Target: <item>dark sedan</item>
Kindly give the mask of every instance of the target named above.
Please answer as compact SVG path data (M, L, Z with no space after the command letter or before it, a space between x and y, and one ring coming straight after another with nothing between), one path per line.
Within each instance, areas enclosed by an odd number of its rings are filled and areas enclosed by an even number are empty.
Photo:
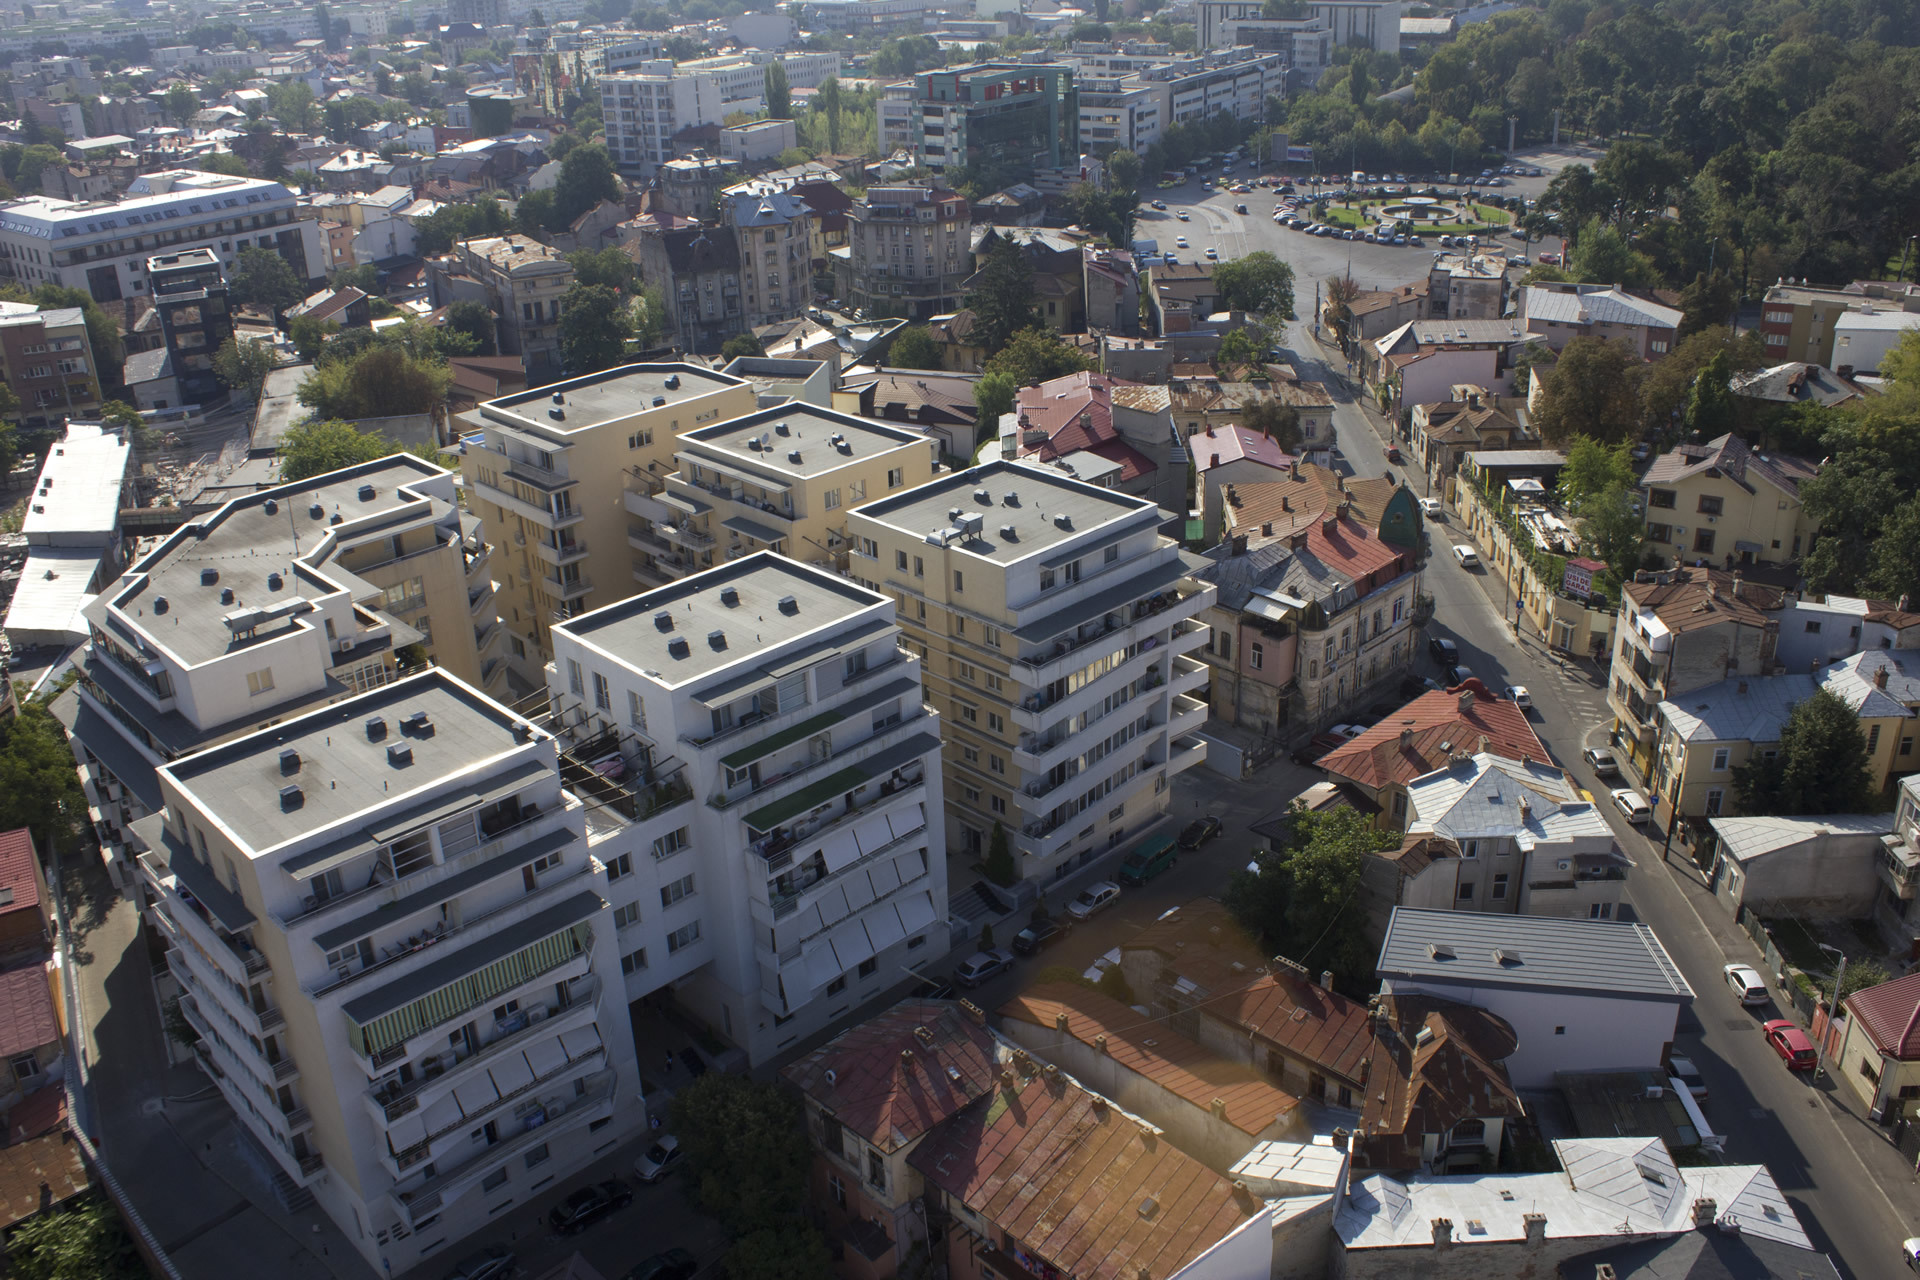
M1014 952L1021 955L1033 955L1064 939L1071 933L1072 925L1068 920L1050 918L1028 925L1013 938L1011 945Z
M699 1265L695 1258L683 1248L672 1248L643 1260L626 1273L622 1280L687 1280L699 1271Z
M548 1216L550 1225L555 1232L564 1235L576 1234L604 1218L632 1203L633 1190L622 1181L609 1180L575 1191L551 1211Z
M1217 816L1208 815L1202 819L1188 824L1179 834L1177 841L1178 847L1184 850L1193 850L1216 836L1221 830L1221 821Z

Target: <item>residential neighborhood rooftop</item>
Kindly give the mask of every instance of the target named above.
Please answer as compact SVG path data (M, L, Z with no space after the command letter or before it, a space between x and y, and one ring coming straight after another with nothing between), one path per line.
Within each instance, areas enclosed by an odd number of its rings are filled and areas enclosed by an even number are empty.
M1052 469L1019 462L997 461L941 476L927 484L860 506L859 514L923 537L955 525L954 511L979 513L985 518L979 536L953 541L948 549L1006 563L1029 559L1102 527L1125 521L1157 523L1158 509L1153 502L1073 480Z
M1541 916L1457 912L1394 907L1380 950L1376 971L1384 978L1579 992L1603 990L1617 996L1675 1002L1692 998L1693 991L1649 925L1637 923Z
M985 1026L970 1019L952 1001L905 1001L855 1026L782 1070L783 1077L841 1124L883 1151L892 1151L919 1138L993 1089L1005 1047Z

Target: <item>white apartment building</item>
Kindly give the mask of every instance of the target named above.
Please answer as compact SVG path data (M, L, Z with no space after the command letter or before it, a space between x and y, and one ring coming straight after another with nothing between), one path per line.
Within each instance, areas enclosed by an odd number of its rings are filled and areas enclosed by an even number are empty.
M1287 66L1283 55L1236 48L1184 59L1140 75L1139 82L1164 85L1167 97L1166 126L1192 124L1223 113L1245 120L1264 120L1269 97L1284 97Z
M1375 51L1398 54L1400 41L1400 22L1405 6L1398 0L1309 0L1307 18L1324 22L1336 45L1362 45ZM1238 41L1242 22L1255 23L1265 18L1262 0L1195 0L1196 47L1202 50L1228 47Z
M1124 147L1142 155L1160 139L1168 122L1169 89L1166 84L1141 83L1131 77L1077 77L1080 147L1099 156Z
M722 124L729 113L765 109L765 67L776 60L784 66L790 88L814 88L840 72L838 53L799 50L789 53L752 49L743 52L676 64L665 58L652 58L600 79L607 145L618 165L647 173L676 155L671 139L681 131L694 126Z
M1216 599L1213 586L1196 583L1180 548L1157 531L1165 516L1154 503L1069 478L1055 469L999 460L855 508L847 517L853 579L899 600L904 636L924 661L930 701L946 718L945 809L948 842L976 858L987 850L995 824L1005 827L1021 877L1049 884L1159 822L1169 809L1171 777L1203 761L1206 747L1193 735L1205 725L1207 666L1190 654L1207 644L1207 629L1193 620Z
M788 0L783 6L803 29L845 32L877 32L903 28L918 32L943 7L939 0Z
M819 1030L948 947L945 834L940 823L940 720L923 702L920 659L901 644L892 600L829 572L764 551L555 626L551 720L571 743L568 759L583 762L589 796L606 789L598 778L630 778L641 807L666 806L623 825L605 813L590 818L589 838L596 864L605 867L628 1000L666 990L757 1064Z
M230 265L241 248L256 246L280 251L302 281L325 276L325 248L299 220L297 197L281 183L184 169L148 173L134 179L126 194L116 201L79 202L40 195L0 203L0 273L31 289L44 282L86 290L95 301L107 303L147 291L145 270L148 257L202 247L216 252L224 265Z
M418 642L447 670L475 684L498 684L505 648L495 613L490 552L477 517L460 512L453 475L411 455L402 454L236 499L178 530L84 607L89 633L68 727L104 855L120 883L128 882L139 845L135 820L161 807L158 767L266 723L392 680L398 648Z
M556 739L444 672L434 669L168 764L159 773L165 807L139 824L151 848L139 861L184 1017L199 1036L198 1059L246 1132L270 1158L279 1186L309 1191L375 1273L400 1274L535 1197L648 1127L602 865L587 855L587 808L563 788Z

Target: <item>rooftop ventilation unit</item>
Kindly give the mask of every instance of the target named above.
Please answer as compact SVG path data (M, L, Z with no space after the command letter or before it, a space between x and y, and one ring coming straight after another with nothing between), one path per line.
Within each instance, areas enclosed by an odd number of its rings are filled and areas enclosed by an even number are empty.
M963 536L970 537L978 537L982 533L984 522L984 516L979 512L963 513L957 522Z
M1056 526L1064 530L1072 530L1072 524L1071 516L1065 513L1059 513L1054 518L1054 522Z
M219 578L219 571L215 568L203 568L200 573L200 580L202 585L213 585L217 583Z
M1450 960L1454 958L1455 954L1451 945L1442 943L1428 943L1427 950L1430 958L1436 960Z
M720 593L720 599L723 605L730 608L739 607L739 596L736 588L732 586L725 586Z
M279 754L280 771L283 776L296 773L300 770L301 760L299 752L291 748L281 750Z
M748 446L752 451L760 451L764 448L758 437L749 437Z
M709 632L707 639L710 646L713 650L722 651L728 647L724 631L720 629L716 629Z
M1415 1047L1424 1047L1429 1044L1435 1039L1435 1035L1430 1027L1422 1026L1415 1035L1414 1040Z
M343 522L343 518L337 511L330 516L329 521L329 525L338 525Z
M263 506L263 510L265 514L272 515L277 514L278 506L277 500L269 498L264 501Z
M380 716L368 717L364 724L367 740L376 742L384 739L387 733L387 724L385 718Z
M551 403L557 406L564 405L565 401L563 393L555 392L551 397Z
M657 407L663 406L667 403L665 395L657 395L652 398L652 406Z
M797 599L790 594L779 598L777 605L780 612L787 615L794 615L798 613Z
M523 743L531 740L533 736L533 730L532 726L523 721L516 721L512 729L515 740Z
M658 631L665 632L672 632L674 624L671 612L666 610L655 612L653 620Z
M162 596L155 596L153 603L154 612L158 615L167 613L169 607L169 603L166 597Z
M222 588L220 594L220 600L223 605L232 605L236 599L232 588Z
M788 451L788 462L796 464L802 462L802 454L800 450L797 449Z
M790 426L786 421L775 424L774 433L783 437L787 436L791 433Z
M1011 541L1017 541L1018 537L1016 527L1011 524L1007 524L1000 527L1000 535L1004 540Z
M279 794L281 808L283 812L301 808L304 802L304 791L298 784L290 784L280 789Z
M1493 958L1496 963L1502 966L1516 966L1522 963L1522 958L1519 952L1511 948L1496 948L1493 952Z
M690 653L690 647L685 639L677 637L669 641L669 654L675 658L687 658Z
M973 495L976 501L987 504L991 504L992 498L990 491L986 487L976 488Z
M548 415L551 420L558 421L565 421L565 410L561 408L549 408Z
M404 732L430 736L433 730L433 726L428 714L425 710L417 710L402 718L401 725Z
M664 380L664 386L670 390L678 389L681 385L679 376L676 374L669 374Z
M376 487L370 484L364 484L358 490L358 498L362 501L372 501L377 495Z
M948 510L948 516L950 521L957 521L962 513L962 508L958 507L953 507Z
M413 762L413 749L410 745L402 743L395 743L388 746L387 751L387 758L390 766L398 768L410 766Z
M323 518L325 514L323 503L316 501L310 505L309 510L310 517L317 520Z
M277 591L281 589L284 583L283 577L278 571L269 573L266 581L270 591Z

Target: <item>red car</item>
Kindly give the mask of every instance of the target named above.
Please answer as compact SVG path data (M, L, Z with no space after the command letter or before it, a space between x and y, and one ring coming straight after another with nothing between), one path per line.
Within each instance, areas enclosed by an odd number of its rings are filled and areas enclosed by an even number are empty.
M1402 455L1397 446L1389 446L1385 455L1387 460L1391 462L1398 463L1402 462Z
M1795 1024L1786 1020L1773 1020L1764 1023L1762 1027L1768 1044L1781 1056L1791 1071L1812 1071L1817 1064L1817 1054L1808 1036Z

